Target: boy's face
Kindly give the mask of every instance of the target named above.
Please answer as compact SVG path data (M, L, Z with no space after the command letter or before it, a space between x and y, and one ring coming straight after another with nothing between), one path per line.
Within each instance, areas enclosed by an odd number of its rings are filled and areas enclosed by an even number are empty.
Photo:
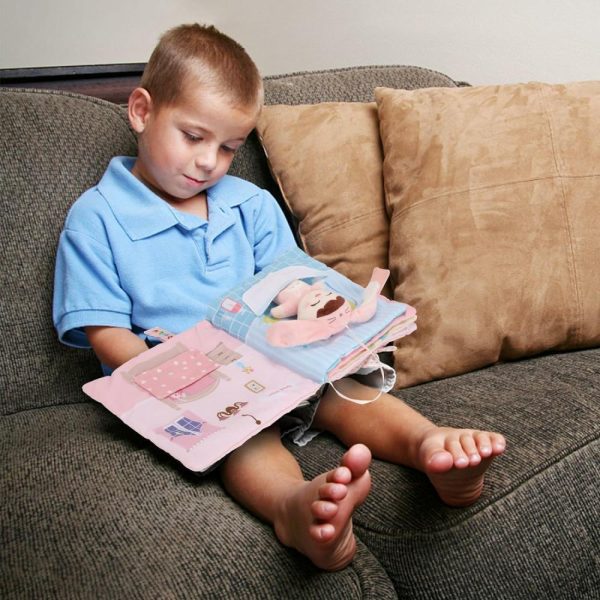
M133 127L139 134L138 156L132 173L169 203L176 204L180 201L192 198L213 185L228 172L235 152L243 143L255 125L258 114L257 107L240 108L231 106L223 96L191 86L176 104L154 108L150 97L145 90L135 90L142 96L130 102L130 119Z

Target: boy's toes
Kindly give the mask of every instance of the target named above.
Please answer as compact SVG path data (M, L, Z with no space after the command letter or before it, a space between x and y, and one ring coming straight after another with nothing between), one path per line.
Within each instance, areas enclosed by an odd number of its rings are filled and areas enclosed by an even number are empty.
M468 466L474 466L478 465L481 461L482 457L480 453L474 438L472 434L467 432L461 435L460 439L463 451L467 457L468 461Z
M351 482L353 477L352 471L348 467L344 466L340 466L330 471L326 475L326 481L332 483L343 484L347 484Z
M328 523L322 524L314 524L310 526L309 531L310 536L316 541L320 543L324 543L328 542L334 538L335 534L335 528L332 524Z
M363 444L354 444L342 457L342 468L347 468L351 474L351 479L357 479L364 475L370 465L372 458L369 448Z
M469 458L465 452L462 444L460 438L455 440L450 440L447 444L448 451L452 454L453 462L454 467L460 469L465 468L469 466Z
M438 473L447 471L452 468L454 464L454 460L453 455L449 452L445 450L438 450L431 454L431 455L427 461L427 471L436 472Z
M484 458L501 455L505 451L506 443L504 436L498 433L482 432L477 432L476 439L477 445L480 455Z
M311 512L314 518L321 521L328 521L334 518L338 511L338 503L321 500L318 500L313 502L311 506Z
M489 432L476 432L475 437L479 454L484 458L489 458L492 454L492 444Z
M491 435L491 439L492 453L496 455L501 454L505 451L506 447L506 440L502 434L495 433Z
M348 488L345 484L337 483L333 483L327 482L320 486L318 490L318 494L319 500L330 501L335 501L335 502L343 500L348 492Z

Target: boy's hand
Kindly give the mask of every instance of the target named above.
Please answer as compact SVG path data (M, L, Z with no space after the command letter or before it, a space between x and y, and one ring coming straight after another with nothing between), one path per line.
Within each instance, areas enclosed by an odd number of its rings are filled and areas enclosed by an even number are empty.
M122 328L102 326L88 326L85 330L91 345L99 360L104 364L113 369L118 367L148 349L143 340L136 335L130 330Z

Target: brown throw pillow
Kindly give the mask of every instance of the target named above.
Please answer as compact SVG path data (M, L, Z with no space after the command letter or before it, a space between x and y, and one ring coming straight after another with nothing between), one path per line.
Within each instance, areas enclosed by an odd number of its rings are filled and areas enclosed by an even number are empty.
M265 106L257 126L258 133L268 158L270 167L288 206L299 221L299 233L307 253L342 273L362 286L368 283L373 267L388 268L388 236L389 222L384 207L382 172L382 155L378 129L377 109L375 103L324 103L315 105L285 105ZM389 285L384 292L390 295Z
M390 223L390 261L395 297L417 307L418 332L402 340L394 358L400 387L470 371L501 360L508 360L548 351L598 346L600 335L600 82L583 82L560 85L536 83L451 89L437 88L409 91L378 88L376 93L384 155L384 184Z

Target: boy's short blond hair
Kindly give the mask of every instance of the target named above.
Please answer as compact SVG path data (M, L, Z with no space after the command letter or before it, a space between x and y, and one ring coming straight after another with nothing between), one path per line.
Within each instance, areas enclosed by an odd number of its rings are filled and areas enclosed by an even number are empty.
M261 76L255 64L241 45L212 26L205 26L197 24L181 25L169 30L162 35L145 68L140 85L148 91L155 106L175 104L190 83L200 85L229 98L232 104L244 107L262 104L263 89Z

